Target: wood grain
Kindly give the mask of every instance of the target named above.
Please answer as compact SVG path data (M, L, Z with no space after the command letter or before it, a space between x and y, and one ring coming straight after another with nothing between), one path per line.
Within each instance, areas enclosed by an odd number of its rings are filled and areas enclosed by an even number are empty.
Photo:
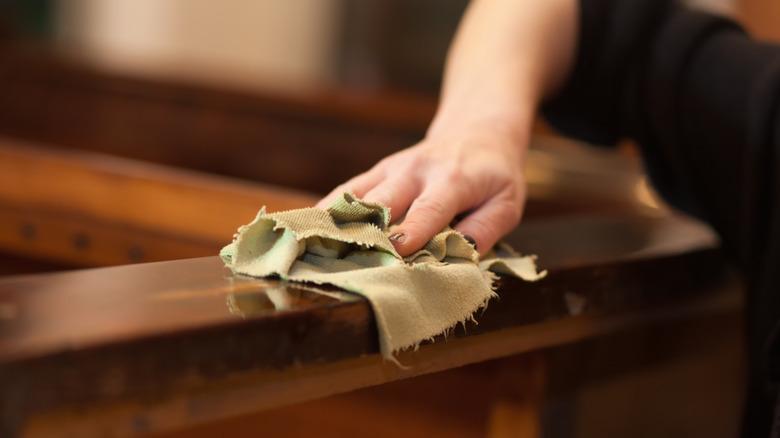
M38 147L13 140L0 138L0 246L8 251L72 264L76 266L98 266L193 257L215 254L221 246L230 241L238 225L249 222L264 204L271 212L313 205L316 198L303 192L225 178L98 154Z
M317 197L303 192L91 152L35 145L0 136L0 248L28 257L79 267L101 266L206 256L216 253L230 238L237 227L250 221L263 204L273 211L313 205ZM645 183L635 163L618 154L590 149L576 143L543 138L529 154L527 218L561 216L594 211L662 214L653 200L641 199L636 193ZM318 172L329 172L324 166Z
M435 108L435 99L426 96L352 93L347 90L331 90L302 95L277 95L272 92L263 93L127 76L103 71L41 51L3 46L0 52L0 80L5 86L0 98L0 134L21 139L94 151L253 180L318 193L325 192L394 151L413 144L422 137ZM332 163L327 172L319 172L323 163Z
M627 329L740 311L739 289L712 240L692 239L676 245L661 245L657 240L680 240L680 235L656 232L665 228L640 221L648 232L633 245L604 246L601 262L555 256L560 240L561 229L574 227L577 222L541 224L528 230L548 237L549 259L542 251L542 266L550 269L550 278L534 284L503 278L499 286L500 299L479 318L480 323L447 339L398 356L410 369L401 369L380 359L371 310L364 300L336 300L300 287L266 281L231 277L214 257L0 280L0 302L5 318L0 321L0 423L29 427L31 431L69 430L99 434L102 426L131 433L138 427L165 430L203 421L301 401L499 357L546 348ZM612 230L613 239L638 239L638 233L620 234L621 228L608 221L602 226ZM585 236L595 227L582 220L579 234ZM644 220L675 223L675 217ZM88 422L80 413L91 412Z

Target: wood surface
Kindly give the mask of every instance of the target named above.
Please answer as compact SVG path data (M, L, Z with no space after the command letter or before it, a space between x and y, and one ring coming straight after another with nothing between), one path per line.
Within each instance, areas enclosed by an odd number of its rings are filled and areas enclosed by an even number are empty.
M551 270L551 278L533 285L503 278L500 298L479 319L481 324L400 357L412 369L400 369L379 359L372 313L366 302L352 295L230 276L215 257L0 280L0 435L20 433L30 436L100 436L169 431L515 354L531 364L542 350L636 330L655 331L684 324L733 319L741 307L739 289L707 228L659 208L634 158L544 138L529 154L529 202L524 225L509 237L518 249L540 254L542 266ZM2 51L0 74L9 92L0 95L0 134L11 136L0 140L0 249L55 265L100 266L213 254L263 203L277 210L310 205L317 196L255 183L261 181L321 193L384 156L421 138L435 102L411 96L358 95L340 92L305 96L280 96L124 77L42 54ZM541 391L534 391L533 382L544 385L546 368L529 365L533 379L507 380L490 413L488 432L501 437L521 427L530 433L539 431ZM169 165L239 177L244 181L173 168Z
M19 254L84 267L176 259L214 254L230 240L237 227L252 220L261 206L276 211L313 205L317 198L302 192L162 166L82 151L46 148L0 138L0 248Z
M220 435L235 438L252 438L259 435L274 436L335 438L353 436L426 438L432 436L447 438L469 438L489 435L497 401L518 399L535 387L536 378L525 365L530 356L544 365L545 388L540 403L533 407L540 416L544 436L549 438L646 437L685 438L723 436L738 436L743 388L742 325L738 314L648 326L526 354L488 361L366 388L321 399L241 415L156 435L160 438L202 438Z
M272 211L312 206L319 197L304 192L81 150L38 145L0 137L0 249L16 255L65 266L88 267L177 259L213 255L228 242L238 226L249 222L263 204ZM596 210L603 212L641 212L657 214L661 211L651 198L641 199L636 193L647 186L635 162L617 153L596 150L576 143L547 138L539 140L529 153L527 218L551 217Z
M492 436L505 436L519 430L539 432L541 392L532 385L571 379L572 368L550 380L551 370L536 362L550 348L614 337L625 337L622 348L609 350L598 363L597 379L613 373L618 365L634 367L629 349L643 358L664 349L682 356L697 345L675 346L685 333L717 327L737 328L741 290L705 227L657 208L635 161L547 139L530 153L528 221L509 238L519 249L540 254L542 266L551 269L551 278L532 286L509 278L501 280L500 296L479 319L480 324L400 357L411 369L400 369L379 359L373 318L366 302L352 295L230 276L215 257L0 280L0 435L57 436L97 436L166 432L488 360L519 354L526 379L503 379L486 421ZM48 267L112 265L213 254L263 203L280 210L310 204L320 194L388 154L421 139L436 104L433 98L385 93L361 94L342 90L299 96L214 88L113 74L35 50L1 50L0 139L0 250L38 260ZM753 27L761 36L773 37L769 10L752 7ZM30 264L0 257L4 269L21 273ZM648 333L669 340L653 348L641 342ZM164 165L222 174L217 177ZM305 191L282 190L276 184Z
M303 288L272 281L234 278L213 258L175 261L0 280L0 381L3 425L15 424L34 437L52 433L99 434L104 427L130 434L149 429L158 431L292 403L513 354L538 350L636 327L691 320L739 312L739 287L734 283L710 233L699 225L678 217L653 218L594 217L564 222L544 222L519 229L512 239L534 243L550 276L542 282L531 284L508 278L500 280L500 297L479 319L480 323L447 339L398 356L408 370L380 360L371 312L366 302L355 298L340 300ZM559 250L564 246L579 248L578 242L560 240L560 235L574 229L572 236L611 236L612 242L590 247L591 255L586 261Z
M263 182L322 194L392 152L412 144L422 137L435 108L435 99L424 96L351 92L347 90L319 91L298 95L219 88L148 78L129 77L119 73L101 71L91 66L59 57L50 51L0 45L0 80L4 85L4 92L0 94L0 134L36 142L89 150ZM322 164L329 164L326 172L321 171Z
M332 90L298 95L192 84L149 78L131 77L67 59L46 51L0 46L0 80L5 84L4 93L0 94L0 136L26 141L52 148L78 149L223 175L321 194L370 167L385 156L413 144L423 138L436 104L432 96ZM528 206L529 213L544 212L598 211L614 207L615 194L631 189L629 180L638 174L639 160L597 152L569 154L571 142L543 139L540 151L552 143L552 152L562 148L569 161L554 160L549 152L531 153L527 174L532 187L549 188L556 178L577 178L576 184L563 184L570 191L556 192L558 202L552 205L542 198ZM590 179L598 180L599 171L602 175L599 190L585 190L589 195L586 200L576 188L595 188Z

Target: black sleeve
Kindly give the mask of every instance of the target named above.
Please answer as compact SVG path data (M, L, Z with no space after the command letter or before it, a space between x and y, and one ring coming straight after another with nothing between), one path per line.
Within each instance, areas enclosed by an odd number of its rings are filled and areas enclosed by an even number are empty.
M547 119L563 133L598 144L611 144L622 138L633 138L641 147L647 170L659 191L669 202L708 221L720 235L725 249L741 265L749 280L748 312L751 355L754 360L753 380L780 380L780 341L767 343L780 318L780 46L756 42L731 20L686 8L674 2L662 0L581 0L579 46L575 67L563 90L542 108ZM777 392L760 389L765 403L762 415L749 421L764 424Z
M780 118L780 47L751 40L739 26L725 18L691 10L671 1L657 0L582 0L580 11L580 39L575 67L562 91L544 105L543 112L551 124L564 133L597 144L612 144L622 138L632 138L640 144L649 173L662 194L674 204L709 221L721 235L727 248L745 267L755 264L765 252L766 238L777 220L770 210L777 200L778 145L780 140L776 132Z

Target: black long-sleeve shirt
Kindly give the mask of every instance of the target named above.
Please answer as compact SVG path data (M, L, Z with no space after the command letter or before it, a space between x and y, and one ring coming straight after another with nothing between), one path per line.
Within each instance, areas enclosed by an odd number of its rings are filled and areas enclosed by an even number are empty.
M669 0L581 0L579 44L575 67L564 89L544 106L546 117L562 132L597 144L611 144L622 138L633 138L640 144L648 171L656 187L671 203L708 221L721 236L725 250L732 255L748 279L748 344L751 363L744 432L745 436L769 436L780 373L780 341L774 339L780 319L780 46L756 42L742 28L729 19L689 9Z

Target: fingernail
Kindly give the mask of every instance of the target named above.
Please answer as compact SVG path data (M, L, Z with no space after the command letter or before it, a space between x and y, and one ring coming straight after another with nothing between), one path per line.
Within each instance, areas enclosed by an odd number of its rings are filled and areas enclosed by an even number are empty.
M468 235L464 235L465 240L470 244L476 249L477 248L476 241L473 237Z
M400 244L404 242L406 239L406 235L403 233L395 233L391 235L390 234L389 239L390 241L395 242Z

